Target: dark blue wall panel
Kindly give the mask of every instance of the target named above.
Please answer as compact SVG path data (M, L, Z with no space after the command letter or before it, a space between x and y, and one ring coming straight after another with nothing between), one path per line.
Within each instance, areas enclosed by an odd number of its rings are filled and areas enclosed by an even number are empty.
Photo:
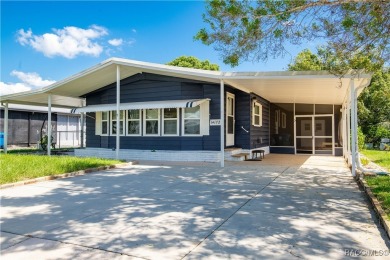
M251 97L250 114L251 115L253 107L251 102L255 101L259 102L262 106L262 125L261 127L253 126L252 123L250 125L250 144L252 149L255 148L269 146L270 141L269 143L270 120L269 116L270 110L270 102L267 100L255 94L251 93ZM251 117L250 120L251 121Z
M154 101L171 100L194 99L200 99L207 98L211 99L210 104L210 119L219 119L219 106L220 102L219 93L219 85L185 79L143 73L128 78L121 81L121 103L130 102ZM206 136L192 137L179 136L175 137L166 137L168 136L155 137L139 136L135 137L125 136L121 137L121 149L128 149L157 150L209 150L216 151L220 149L220 135L219 126L210 126L210 135ZM112 148L116 147L116 141L115 136L95 136L95 124L94 113L88 113L87 122L87 133L86 137L87 147L93 147ZM100 104L109 104L116 103L116 88L114 83L86 95L87 105Z

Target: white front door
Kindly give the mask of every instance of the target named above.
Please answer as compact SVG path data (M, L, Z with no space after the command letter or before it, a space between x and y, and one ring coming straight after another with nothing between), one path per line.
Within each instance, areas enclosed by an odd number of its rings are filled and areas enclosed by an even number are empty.
M234 146L234 140L235 126L234 128L235 122L235 95L227 92L226 99L226 146Z

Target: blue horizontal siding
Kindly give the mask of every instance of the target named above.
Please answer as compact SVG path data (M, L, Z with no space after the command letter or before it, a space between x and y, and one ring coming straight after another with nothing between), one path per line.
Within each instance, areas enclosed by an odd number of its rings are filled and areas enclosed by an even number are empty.
M192 99L202 99L207 98L211 99L210 104L210 119L219 119L219 106L220 102L219 93L219 85L184 79L143 73L125 79L121 81L121 103L135 102L173 100ZM192 137L179 136L175 137L160 136L156 137L139 136L135 137L127 136L121 136L120 141L121 149L163 150L207 150L216 151L220 149L220 135L219 126L210 126L210 135L206 136ZM112 148L116 147L116 140L115 136L95 136L95 124L94 113L87 113L92 117L87 117L87 126L86 137L87 147L93 147ZM115 84L111 84L86 95L87 105L116 103L116 89Z

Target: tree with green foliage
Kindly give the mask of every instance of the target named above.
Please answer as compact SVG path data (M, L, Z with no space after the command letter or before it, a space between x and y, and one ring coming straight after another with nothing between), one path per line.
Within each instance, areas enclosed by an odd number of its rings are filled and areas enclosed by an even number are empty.
M389 40L390 36L390 0L368 0L364 1L350 0L271 0L253 1L247 0L239 1L209 0L206 5L206 11L203 15L203 20L209 27L203 28L196 34L195 39L202 41L205 45L212 45L222 55L224 63L236 66L242 61L264 61L271 57L283 56L288 53L286 48L289 44L296 45L317 39L325 39L330 49L334 51L341 60L349 60L350 55L354 56L359 53L374 57L381 64L389 60L390 54Z
M372 77L370 85L363 92L360 96L358 102L358 110L359 124L361 125L363 133L366 135L366 141L371 143L378 144L381 138L390 138L390 69L383 69L375 72Z
M193 56L181 56L177 58L166 64L168 65L191 68L207 70L218 71L219 69L219 65L211 63L207 60L202 61L197 58Z
M295 58L293 63L288 64L288 70L293 71L318 71L323 70L323 65L319 57L311 52L309 49L305 49L299 53L298 54Z
M369 57L362 54L353 56L347 61L340 61L340 58L334 53L327 48L321 47L317 49L317 53L313 54L310 50L306 49L299 53L292 63L288 64L288 69L297 71L308 70L326 70L352 68L353 69L364 69L372 72L373 74L370 85L363 91L358 100L358 117L362 132L366 137L366 141L378 144L381 138L390 137L390 70L382 67L378 64L372 61Z

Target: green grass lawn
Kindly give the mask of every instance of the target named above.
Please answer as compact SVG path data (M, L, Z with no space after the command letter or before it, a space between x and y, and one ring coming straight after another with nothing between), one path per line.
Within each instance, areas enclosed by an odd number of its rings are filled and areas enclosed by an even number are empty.
M365 179L367 183L376 197L380 202L382 206L385 211L388 218L390 221L390 176L377 176L375 177L366 177Z
M366 177L365 179L376 197L380 202L387 215L387 216L390 221L390 176L377 176L375 177ZM368 159L377 164L390 171L390 152L383 151L377 150L363 150L362 152Z
M31 155L9 154L0 154L0 184L10 183L40 177L66 173L91 168L116 164L122 161L115 160L92 158L83 158L68 156L59 156Z
M385 168L389 171L390 171L390 152L386 151L374 150L364 150L361 152L373 162Z

